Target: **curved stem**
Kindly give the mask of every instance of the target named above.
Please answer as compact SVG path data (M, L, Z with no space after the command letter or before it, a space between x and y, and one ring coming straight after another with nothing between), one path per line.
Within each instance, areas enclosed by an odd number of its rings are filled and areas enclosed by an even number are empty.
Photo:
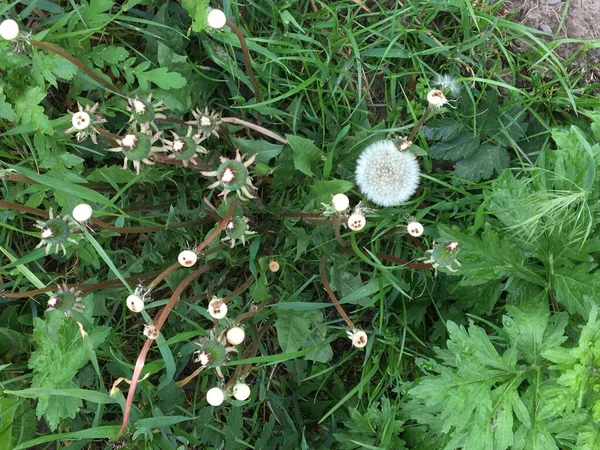
M260 89L256 79L252 68L251 61L248 48L246 42L245 38L238 27L231 21L227 20L226 24L236 35L240 43L243 55L247 73L249 77L254 90L255 95L256 103L260 103L261 101ZM261 116L258 112L257 119L259 125L262 123Z
M254 130L286 145L288 142L286 139L271 131L259 125L240 119L232 117L221 117L222 122L234 124L241 125Z
M64 50L48 43L30 39L29 42L31 45L44 50L52 52L71 62L93 79L110 90L119 95L123 95L118 88L97 74L94 70L90 68L80 60Z
M418 132L431 112L431 108L432 107L428 106L419 120L415 125L407 139L408 142L412 142L415 138Z
M322 282L327 293L332 302L340 315L344 320L350 329L352 330L356 328L354 324L344 310L334 294L328 281L327 276L325 269L326 256L324 253L321 258L320 265L320 273Z

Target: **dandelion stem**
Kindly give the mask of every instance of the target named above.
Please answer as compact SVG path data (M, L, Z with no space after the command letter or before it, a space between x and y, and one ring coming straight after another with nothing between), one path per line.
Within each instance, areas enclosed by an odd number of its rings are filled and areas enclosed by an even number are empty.
M96 72L74 56L62 49L48 43L30 39L29 43L33 46L56 54L67 60L75 65L93 79L110 90L119 95L123 95L119 89L111 83L100 76Z
M412 130L408 138L407 137L407 141L412 142L415 138L420 129L431 112L432 110L430 106L428 106L419 120L415 125Z
M320 267L320 273L322 282L327 293L332 302L340 315L344 320L350 329L355 329L355 325L346 313L337 299L335 295L332 290L327 278L325 267L326 259L326 254L323 254L321 258Z
M247 73L249 77L254 90L255 95L256 103L260 103L261 101L260 89L256 79L252 68L251 61L248 48L246 42L245 38L238 27L231 21L227 20L226 24L236 35L240 43L243 55ZM261 125L262 121L260 113L258 113L257 118L258 124Z

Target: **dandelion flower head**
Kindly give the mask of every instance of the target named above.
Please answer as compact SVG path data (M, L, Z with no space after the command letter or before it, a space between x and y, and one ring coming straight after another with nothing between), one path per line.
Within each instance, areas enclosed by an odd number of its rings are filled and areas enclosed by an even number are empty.
M358 159L355 174L357 183L362 193L375 204L385 207L398 205L406 201L416 192L419 182L420 167L416 158L413 154L407 151L399 151L391 140L382 140L372 144L365 149Z

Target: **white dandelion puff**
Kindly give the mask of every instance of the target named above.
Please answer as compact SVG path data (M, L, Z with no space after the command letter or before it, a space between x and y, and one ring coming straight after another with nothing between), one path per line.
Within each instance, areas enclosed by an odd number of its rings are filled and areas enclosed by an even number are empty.
M437 87L443 91L449 90L452 97L456 98L460 95L461 91L461 85L456 78L448 74L437 74L433 85Z
M407 151L399 151L391 140L374 142L364 150L358 159L355 175L358 186L364 195L375 204L386 207L398 205L406 201L416 192L419 182L420 167L416 158L413 154Z

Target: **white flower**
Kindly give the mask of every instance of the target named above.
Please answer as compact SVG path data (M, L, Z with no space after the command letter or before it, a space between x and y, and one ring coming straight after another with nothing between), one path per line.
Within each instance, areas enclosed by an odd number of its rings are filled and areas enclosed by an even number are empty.
M86 111L80 111L73 114L72 119L72 127L79 131L87 129L91 123L91 117Z
M352 342L352 345L357 348L362 348L366 346L368 342L368 338L367 334L363 331L358 329L353 329L355 330L348 331L347 333Z
M15 39L19 36L19 26L17 22L11 19L8 19L3 21L0 25L0 35L3 39L11 41Z
M447 104L448 100L447 99L442 91L438 89L435 89L430 91L427 95L427 99L430 106L437 109Z
M410 221L407 226L407 230L408 234L414 237L418 237L422 235L424 231L424 227L421 223L414 221Z
M218 9L211 9L207 17L207 21L209 26L215 29L222 29L225 25L227 20L224 12Z
M226 304L220 298L214 297L209 303L208 310L209 314L215 319L223 319L227 314L228 309Z
M179 264L185 267L192 267L197 261L197 255L194 251L188 250L183 250L178 256L178 260Z
M233 396L238 400L243 401L249 398L251 391L250 387L246 384L242 382L239 382L234 385L233 390Z
M153 340L157 339L159 335L159 329L153 324L149 324L151 325L144 325L144 329L143 333L148 339Z
M127 297L126 302L128 309L135 313L138 313L144 310L144 300L139 295L135 294L132 294Z
M245 333L243 329L239 327L234 327L227 331L226 338L229 344L234 345L238 345L242 343L244 341L245 337Z
M361 213L353 213L348 219L347 223L349 228L354 231L358 231L362 230L365 226L366 224L366 220L365 216Z
M213 406L218 406L222 404L224 400L224 395L223 391L219 388L218 387L214 387L214 388L209 389L206 395L206 399L209 404Z
M345 211L349 206L349 199L345 194L341 193L334 195L332 201L333 206L336 211L341 212Z
M367 198L379 206L395 206L407 201L416 191L418 186L420 169L416 157L410 152L398 150L392 141L386 140L373 143L364 150L358 159L355 174L356 180L360 189Z
M88 203L82 203L75 206L72 212L72 218L78 222L84 222L88 220L92 217L93 209Z

